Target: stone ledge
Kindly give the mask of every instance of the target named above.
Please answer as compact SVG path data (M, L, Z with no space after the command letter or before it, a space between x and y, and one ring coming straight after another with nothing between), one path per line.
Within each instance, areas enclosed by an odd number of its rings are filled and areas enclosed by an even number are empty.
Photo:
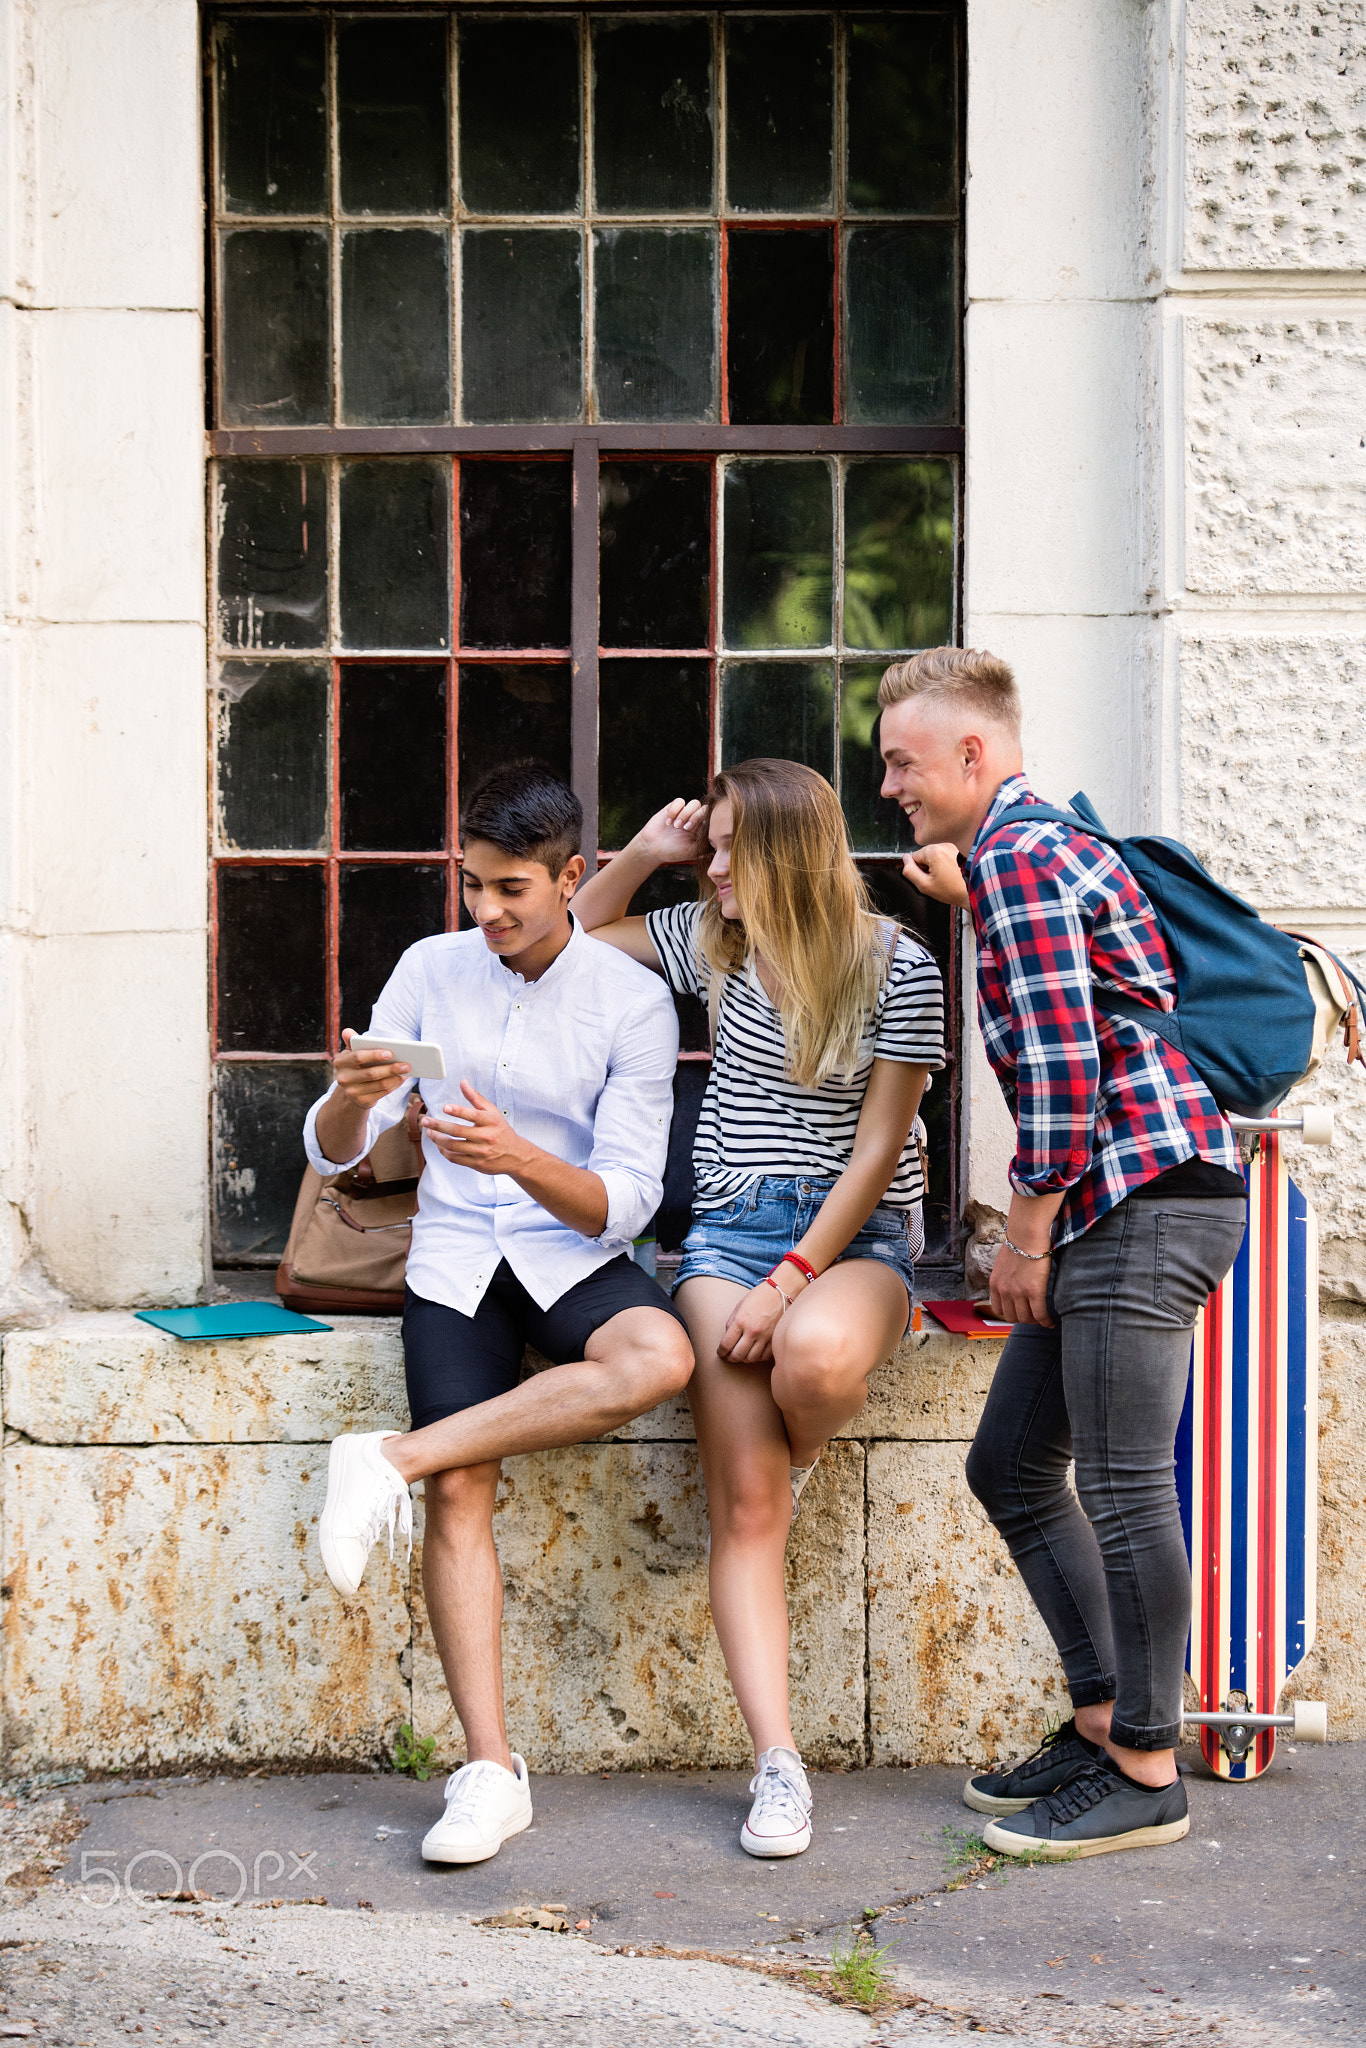
M407 1415L399 1325L396 1319L337 1318L331 1332L296 1336L184 1342L121 1311L71 1315L41 1330L11 1333L2 1346L4 1428L44 1445L324 1443L342 1432L406 1427ZM967 1440L972 1436L1001 1343L923 1332L911 1335L871 1378L868 1405L842 1434L849 1440ZM616 1441L692 1441L694 1432L685 1399L654 1409L614 1435Z

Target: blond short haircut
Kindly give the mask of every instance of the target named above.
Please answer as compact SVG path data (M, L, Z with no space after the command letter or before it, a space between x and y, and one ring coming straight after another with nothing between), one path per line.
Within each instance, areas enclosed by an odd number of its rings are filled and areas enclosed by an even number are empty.
M879 687L879 704L884 708L913 698L972 717L980 717L1008 730L1017 740L1021 730L1021 702L1012 670L1004 660L986 651L946 646L927 650L887 668Z

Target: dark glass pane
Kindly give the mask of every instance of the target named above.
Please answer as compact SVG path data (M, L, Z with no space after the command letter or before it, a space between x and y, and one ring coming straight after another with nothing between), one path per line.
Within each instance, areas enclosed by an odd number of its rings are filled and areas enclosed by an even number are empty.
M450 635L449 464L435 461L384 461L344 466L340 486L340 606L343 643L351 647L446 648Z
M723 638L728 646L803 647L829 644L831 637L833 518L830 469L823 461L743 460L727 465L724 484Z
M459 135L461 196L464 207L476 213L546 213L578 209L581 177L579 40L575 23L564 19L541 21L512 18L478 21L465 15L459 29Z
M240 851L313 850L326 843L329 780L327 742L330 675L324 664L257 664L225 663L219 677L217 764L219 838L222 844Z
M600 842L604 848L620 849L652 815L675 796L700 797L705 794L709 769L710 663L705 659L612 660L602 661L599 673L600 767Z
M595 193L597 210L609 213L670 212L711 208L713 188L712 33L707 20L597 21L593 24Z
M221 641L242 649L320 647L327 643L327 497L325 469L319 464L246 462L225 464L219 469L218 574L218 630Z
M444 665L347 664L341 670L339 724L340 843L346 850L425 850L446 846L446 671Z
M599 231L595 237L596 394L600 418L612 420L711 419L715 413L716 237L711 230L621 229Z
M728 210L823 211L831 202L833 157L833 43L830 17L732 17L726 24L726 202Z
M851 210L916 213L953 211L955 201L955 151L956 97L953 17L946 13L874 16L849 22L847 203Z
M566 420L582 417L582 240L578 230L528 229L515 231L469 230L462 235L462 374L463 416L467 422Z
M325 880L322 866L220 867L217 878L217 1001L218 1047L224 1051L305 1052L323 1048L325 1041Z
M465 460L460 469L461 588L460 622L461 644L468 647L567 647L570 642L572 466L563 461L517 462Z
M952 228L932 226L874 226L849 232L846 265L846 417L852 421L939 423L957 418L955 242Z
M223 1063L216 1068L214 1086L214 1254L219 1262L267 1263L277 1261L283 1253L306 1162L301 1131L308 1108L327 1091L332 1076L329 1067L318 1062Z
M504 763L529 758L538 759L568 782L571 776L571 683L568 663L462 664L459 683L458 745L458 787L462 803L485 775Z
M954 471L946 461L850 462L845 479L843 633L846 647L908 649L943 645L952 640L955 519Z
M728 391L730 420L734 423L829 423L834 419L834 235L831 229L732 231L728 238Z
M345 234L342 249L342 418L348 422L382 424L444 422L450 415L449 243L445 232L376 229Z
M878 704L878 689L885 665L844 665L841 680L841 798L855 849L874 853L908 850L915 841L900 806L879 794L884 771L879 749L880 710Z
M626 462L602 464L600 475L600 643L609 647L697 647L709 644L710 583L711 463L665 464Z
M337 31L337 78L341 204L344 212L445 212L448 200L447 35L444 20L372 19L339 23Z
M240 18L220 23L216 33L219 93L219 151L223 210L252 214L315 213L327 210L327 186L325 84L325 25L320 19L282 19Z
M367 1029L373 1007L402 952L419 940L446 930L446 865L408 866L387 863L344 867L340 871L340 916L338 966L341 1026Z
M233 231L223 237L223 421L229 425L289 425L327 422L330 416L330 375L328 237L324 230Z
M775 757L801 761L831 779L834 772L832 665L737 661L726 665L722 676L721 761L724 767L755 757Z

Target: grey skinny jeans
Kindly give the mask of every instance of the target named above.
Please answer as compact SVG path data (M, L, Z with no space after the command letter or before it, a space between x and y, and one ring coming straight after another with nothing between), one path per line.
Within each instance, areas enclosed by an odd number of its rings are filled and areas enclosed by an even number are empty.
M1006 1343L967 1462L967 1482L1002 1536L1058 1649L1074 1708L1114 1699L1112 1739L1128 1748L1156 1751L1174 1746L1179 1734L1192 1586L1174 1479L1174 1442L1186 1393L1195 1315L1234 1261L1245 1229L1246 1204L1238 1199L1147 1199L1127 1198L1056 1255L1048 1298L1056 1326L1016 1325ZM1075 1458L1075 1493L1067 1477Z

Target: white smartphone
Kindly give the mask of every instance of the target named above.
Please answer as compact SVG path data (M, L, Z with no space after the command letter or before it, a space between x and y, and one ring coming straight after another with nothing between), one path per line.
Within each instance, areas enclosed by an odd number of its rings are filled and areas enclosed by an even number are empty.
M395 1061L407 1063L413 1079L445 1079L446 1071L443 1050L435 1041L415 1041L366 1033L352 1035L349 1048L354 1051L390 1051Z

